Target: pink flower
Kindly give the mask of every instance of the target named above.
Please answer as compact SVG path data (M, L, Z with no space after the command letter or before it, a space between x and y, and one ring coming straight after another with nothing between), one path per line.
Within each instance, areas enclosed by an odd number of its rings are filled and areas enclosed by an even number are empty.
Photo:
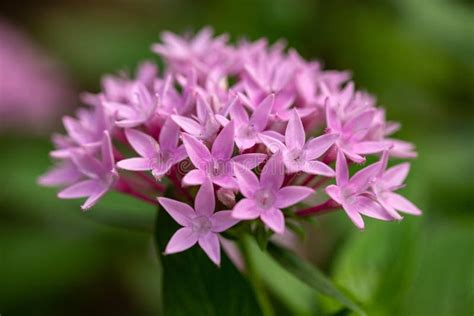
M355 175L349 179L349 172L347 163L343 153L339 151L337 156L336 167L336 185L331 185L326 188L327 194L335 201L341 205L349 217L358 228L363 229L364 223L361 215L363 215L383 220L392 220L394 219L376 200L371 197L368 190L370 185L380 168L380 162L370 165L359 171Z
M288 207L301 201L314 192L312 189L301 186L287 186L282 188L284 173L281 154L277 153L269 160L263 169L259 180L255 174L240 164L235 164L235 174L238 181L239 189L245 198L239 201L235 206L232 214L235 218L243 220L250 220L259 218L271 229L277 233L282 234L285 230L284 214L280 209Z
M115 183L118 177L115 167L110 137L108 132L104 132L101 147L101 154L102 158L100 162L90 154L82 151L74 151L71 155L72 160L82 174L87 178L69 186L58 193L58 197L64 199L71 199L83 197L87 197L86 202L82 205L82 209L86 210L93 206Z
M269 116L273 106L275 96L274 94L270 94L256 107L250 118L244 108L240 103L235 103L233 107L230 110L230 114L236 125L236 130L235 141L240 150L242 150L250 148L259 142L259 134L264 131L269 121Z
M390 215L397 219L403 218L396 212L398 211L414 215L421 215L421 210L408 200L399 194L392 192L403 187L403 183L408 174L410 166L409 163L402 163L387 169L388 157L388 152L384 152L381 162L380 171L372 182L372 188L377 199Z
M172 115L171 117L185 132L202 140L208 141L212 141L215 137L221 126L219 119L218 114L214 113L209 104L201 95L197 95L196 108L197 115L196 119L180 115ZM231 106L235 102L236 98L234 98L228 106ZM226 114L225 112L222 114Z
M224 188L232 189L237 188L237 183L233 175L233 163L243 164L251 168L253 168L265 160L266 155L257 153L242 154L234 157L232 156L234 145L234 124L233 120L224 127L215 140L210 152L206 146L193 136L187 134L183 134L183 142L190 159L197 168L187 173L183 179L183 185L198 185L203 183L206 179L210 179L214 183Z
M227 43L228 36L213 37L212 30L207 28L193 36L179 36L166 32L162 34L162 42L153 46L153 50L162 56L164 63L162 72L151 62L142 63L132 78L124 74L104 76L100 93L81 95L86 107L78 111L76 116L63 118L66 135L53 136L54 149L50 154L57 165L38 180L42 185L57 185L63 188L58 195L62 198L88 197L82 208L89 208L109 190L115 190L155 205L157 195L160 204L182 227L171 239L165 253L181 252L198 242L215 264L220 263L220 240L218 235L241 220L260 221L273 233L285 233L285 217L297 218L342 208L358 228L364 228L363 215L382 220L400 220L402 212L417 215L421 213L418 208L395 191L401 187L409 169L407 162L387 169L389 157L410 158L416 156L413 144L388 137L400 127L399 123L387 121L385 112L370 94L357 90L348 72L324 70L318 62L304 60L295 50L287 49L283 40L271 45L264 38L254 42L242 41L235 45ZM327 201L297 211L295 206L310 195L325 192L331 197ZM381 160L364 167L353 176L349 177L349 163L365 163L367 155L381 155ZM166 193L195 205L193 209L190 205L167 198ZM328 185L327 178L336 176L336 184ZM268 159L262 170L252 170ZM213 213L223 208L234 209Z
M239 221L231 216L232 211L221 211L214 213L215 205L215 199L213 187L210 181L205 181L197 193L195 201L194 209L184 203L167 198L158 198L158 201L173 219L183 227L176 232L168 243L165 250L165 254L170 254L184 251L197 243L216 265L220 265L220 252L219 233L224 231L235 225Z
M156 96L151 94L148 90L142 83L138 82L133 88L132 93L132 99L131 104L109 101L104 101L103 103L106 108L113 113L116 119L115 124L120 127L127 128L135 127L149 121L154 115L160 99Z
M375 109L370 109L358 114L345 122L343 122L336 112L331 106L327 105L326 108L326 119L329 132L336 133L340 136L336 142L337 148L341 151L351 160L358 163L364 162L366 158L362 155L377 153L387 149L391 145L384 141L367 141L363 139L369 131L375 114Z
M126 136L133 149L142 157L130 158L122 160L117 163L117 167L127 170L136 171L144 171L151 170L154 177L159 179L168 172L172 166L186 158L187 155L183 145L178 146L178 127L172 120L167 120L164 125L160 133L159 144L150 136L137 130L129 129L125 131Z
M273 152L281 151L283 155L283 161L288 172L291 173L302 171L312 174L330 177L334 177L334 172L330 167L316 159L322 156L334 143L339 136L336 134L328 134L311 139L307 143L305 140L305 131L299 115L296 110L293 110L293 114L287 125L285 136L285 143L281 142L277 139L267 135L261 134L260 138L265 145Z

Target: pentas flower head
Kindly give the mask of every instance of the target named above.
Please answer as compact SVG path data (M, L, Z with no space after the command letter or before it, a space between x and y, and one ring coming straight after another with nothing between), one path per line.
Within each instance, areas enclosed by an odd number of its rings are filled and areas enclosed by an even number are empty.
M220 233L230 229L235 237L265 229L269 235L285 233L287 216L296 220L300 217L342 208L358 228L364 228L363 215L382 220L401 220L400 212L417 215L422 211L395 191L401 188L409 170L408 163L403 163L387 169L390 157L407 158L416 156L413 145L390 136L399 128L399 124L385 120L385 110L376 106L375 97L357 90L348 73L322 69L318 62L305 60L293 50L286 51L283 41L270 46L264 38L255 42L240 41L235 45L228 44L228 35L214 38L210 29L205 29L194 36L181 37L167 32L162 35L163 42L153 46L153 50L163 57L164 67L161 72L150 62L141 63L134 77L123 75L106 76L102 82L102 91L96 94L83 94L82 99L87 106L79 110L76 117L64 117L65 135L54 135L53 140L55 148L51 153L56 165L38 180L40 184L61 186L60 198L87 198L84 209L91 207L109 190L114 190L163 208L182 226L171 239L165 250L167 254L183 251L198 243L214 263L220 264ZM349 177L349 168L352 163L365 164L367 155L382 155L376 163L359 167L360 171ZM322 198L327 195L328 200L320 204L299 209L313 197ZM225 240L226 248L232 248L233 241Z

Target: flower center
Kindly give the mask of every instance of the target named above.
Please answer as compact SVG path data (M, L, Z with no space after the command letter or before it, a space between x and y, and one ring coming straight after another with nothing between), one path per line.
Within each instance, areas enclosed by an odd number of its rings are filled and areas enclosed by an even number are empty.
M211 221L210 221L208 217L204 216L199 216L195 218L194 218L192 222L192 231L199 235L203 235L209 232L212 227Z
M214 159L209 164L208 169L207 167L208 174L212 177L218 177L227 174L226 172L226 168L227 166L226 161L222 160L218 160Z
M299 165L299 164L303 164L305 161L305 151L301 149L292 149L286 153L286 158L292 162Z
M274 204L276 198L274 193L269 189L260 189L255 192L254 199L256 203L257 207L258 207L265 210L271 208Z

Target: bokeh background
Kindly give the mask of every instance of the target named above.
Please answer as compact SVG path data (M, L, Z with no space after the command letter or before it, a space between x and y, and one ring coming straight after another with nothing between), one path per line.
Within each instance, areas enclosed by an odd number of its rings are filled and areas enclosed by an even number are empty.
M421 218L408 218L400 223L378 223L369 221L365 232L359 232L342 213L321 216L304 242L304 253L368 310L369 315L472 315L474 311L474 185L472 166L474 150L474 5L471 1L451 0L294 1L289 0L235 1L211 0L204 1L100 0L30 1L0 1L0 16L7 19L31 38L63 71L61 83L70 95L57 110L57 115L71 113L79 103L77 95L80 91L98 91L102 74L121 70L132 71L140 59L159 60L148 49L163 30L183 32L211 25L218 33L229 32L234 40L240 36L251 38L267 37L272 41L284 38L305 57L323 61L326 68L351 70L356 84L376 95L380 104L386 107L389 119L402 122L403 126L397 137L417 143L419 158L414 161L404 194L425 211ZM49 167L49 131L62 131L57 118L39 130L26 121L18 126L0 130L0 315L156 315L159 308L159 270L148 231L153 224L154 210L145 205L110 194L99 210L81 214L77 203L56 200L55 191L36 186L36 178ZM309 313L311 302L287 300L284 304L289 312L297 314ZM11 76L0 70L0 90ZM121 228L124 219L134 226L133 230ZM0 68L7 69L6 60L0 60ZM298 287L306 298L307 289ZM33 93L26 85L24 94Z

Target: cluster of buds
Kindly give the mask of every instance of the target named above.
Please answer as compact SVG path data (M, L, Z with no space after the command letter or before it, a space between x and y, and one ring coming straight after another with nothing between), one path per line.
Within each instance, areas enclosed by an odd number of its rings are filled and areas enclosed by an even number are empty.
M229 44L227 35L213 37L211 29L205 28L194 36L181 37L170 33L162 34L162 43L153 45L152 49L161 56L166 66L161 72L150 62L141 63L134 79L124 76L106 76L102 83L103 91L97 94L83 94L83 100L87 107L80 109L76 118L65 117L63 122L68 135L54 136L55 148L50 154L57 162L56 166L39 179L41 184L63 186L58 196L65 199L86 197L83 209L91 208L108 190L116 190L162 207L181 226L168 243L165 253L174 253L186 250L197 243L215 264L220 264L221 233L244 221L262 223L270 233L285 233L285 218L312 215L338 208L343 209L358 228L365 228L362 215L382 220L401 220L400 212L417 215L421 213L417 207L394 191L401 188L409 170L409 163L402 163L387 169L389 157L410 158L417 156L412 144L388 137L398 129L398 124L386 121L384 110L376 106L375 99L367 93L355 90L347 72L323 70L318 62L307 62L295 51L278 42L270 46L264 39L253 42L243 40L234 45ZM349 164L366 164L366 155L376 155L379 159L350 177ZM328 197L326 201L318 205L297 208L297 204L315 195Z

